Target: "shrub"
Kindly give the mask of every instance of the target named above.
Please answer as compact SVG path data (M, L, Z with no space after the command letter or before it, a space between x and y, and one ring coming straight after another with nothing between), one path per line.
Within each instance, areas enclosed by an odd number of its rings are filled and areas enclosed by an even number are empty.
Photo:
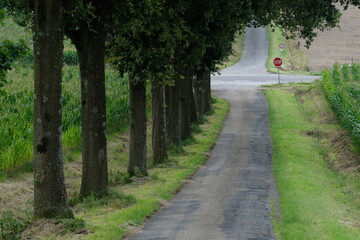
M69 51L64 51L63 56L64 65L65 64L71 66L78 65L79 61L78 55L76 51L68 50Z
M78 56L76 51L71 50L67 50L63 52L63 61L64 65L73 66L78 65L79 61ZM31 64L34 62L34 57L33 52L30 52L24 56L22 60L23 60L23 62Z
M0 42L0 90L1 92L1 88L5 85L6 81L6 72L10 70L11 70L11 65L14 61L19 59L24 56L28 53L29 49L23 40L16 43L14 43L8 40L4 40L6 41ZM3 90L2 93L4 94Z

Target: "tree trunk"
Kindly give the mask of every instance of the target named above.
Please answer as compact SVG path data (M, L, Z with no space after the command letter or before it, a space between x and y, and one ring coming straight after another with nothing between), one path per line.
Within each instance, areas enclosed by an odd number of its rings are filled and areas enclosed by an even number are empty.
M181 80L179 77L175 77L175 81L174 86L171 86L167 87L167 91L166 96L167 96L166 101L168 116L167 114L166 118L168 122L167 134L169 141L170 145L179 145L181 141L181 137L180 116L181 116L180 111L180 86Z
M94 194L100 196L108 193L108 177L107 156L106 133L106 107L105 84L105 31L103 25L99 23L92 26L96 31L84 27L70 35L77 49L79 56L81 79L81 99L82 109L81 114L82 136L82 178L80 195L83 196Z
M152 125L153 123L152 132L152 141L153 159L154 165L156 165L164 162L168 159L167 152L166 135L165 128L165 120L164 97L164 88L159 82L159 78L155 77L152 82Z
M73 217L72 213L67 203L67 197L64 180L64 174L63 159L61 137L61 106L60 102L61 96L62 61L64 28L64 21L62 9L63 1L39 1L35 0L33 3L34 13L34 42L35 72L34 89L35 93L34 104L34 204L34 218Z
M192 68L191 67L189 72L188 79L188 87L189 111L189 118L190 124L196 123L198 120L198 116L195 101L193 85L193 81L194 69Z
M205 78L205 74L206 74L204 70L198 70L196 74L196 79L194 83L194 91L196 107L197 111L199 116L202 116L204 113L203 100L204 88L203 90L204 85L203 83Z
M170 137L169 137L171 133L170 128L169 120L170 112L170 100L171 94L170 96L171 89L170 91L170 86L165 86L164 89L164 104L165 104L164 108L165 116L165 122L166 140L167 146L171 145Z
M209 70L205 70L204 74L203 89L204 89L203 96L203 109L204 113L211 111L211 79L210 72Z
M147 175L147 169L146 154L147 150L146 141L146 88L144 80L136 79L133 74L130 74L130 110L131 114L130 118L131 122L130 131L130 145L129 162L128 171L130 175L134 175L139 173L145 176Z
M181 123L181 140L183 140L190 137L191 135L190 123L189 112L189 67L180 67L177 72L179 76L177 77L180 78L180 99L181 115L180 119Z

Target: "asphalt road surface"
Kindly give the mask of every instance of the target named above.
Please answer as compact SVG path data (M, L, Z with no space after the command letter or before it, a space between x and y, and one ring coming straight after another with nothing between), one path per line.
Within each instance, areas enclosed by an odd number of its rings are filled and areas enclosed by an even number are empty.
M267 103L262 92L258 87L263 84L278 83L277 74L267 74L265 66L267 55L267 39L265 29L259 28L246 30L244 54L241 61L232 67L223 70L220 75L212 76L212 87L214 95L230 102L231 106L230 112L209 160L195 175L190 184L186 185L174 199L164 208L147 221L138 234L131 236L130 240L214 240L231 239L262 240L275 239L271 218L272 204L277 201L277 193L272 171L272 148L269 133L269 127ZM313 81L316 77L300 76L282 76L282 82Z

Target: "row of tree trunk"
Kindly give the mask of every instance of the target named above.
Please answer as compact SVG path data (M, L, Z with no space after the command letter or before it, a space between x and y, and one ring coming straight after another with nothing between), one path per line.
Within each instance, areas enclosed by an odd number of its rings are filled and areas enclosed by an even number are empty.
M34 41L35 75L34 86L35 90L34 111L34 214L35 218L72 217L72 213L67 203L64 174L64 168L61 137L62 132L61 125L61 92L63 41L65 33L75 45L79 56L81 79L81 95L82 159L83 163L80 196L86 196L92 194L100 196L108 193L108 173L107 162L106 129L105 64L104 60L106 31L101 20L89 27L85 24L80 29L65 29L64 11L65 1L42 1L34 0L32 7L34 11ZM168 145L180 145L181 140L191 137L190 125L211 108L210 81L210 72L205 70L194 71L192 65L177 67L173 86L164 86L162 79L152 77L152 121L153 125L152 142L154 165L166 162ZM139 173L147 175L146 150L146 81L140 79L134 74L130 74L130 103L131 117L130 136L129 173L133 175ZM104 15L100 11L98 15Z
M210 72L206 70L200 70L195 72L193 66L177 67L173 83L171 86L165 86L159 78L154 77L151 82L152 86L151 92L152 98L152 148L154 165L160 164L166 161L168 157L168 146L172 146L180 145L182 140L191 137L191 124L197 123L198 119L202 117L204 113L208 112L211 108ZM141 81L134 76L130 74L130 106L131 112L130 151L128 172L132 175L137 174L147 175L146 136L146 85L145 81Z
M34 13L34 46L35 70L34 131L34 216L38 218L45 217L71 217L72 213L67 203L67 199L64 180L64 172L61 136L62 132L61 125L61 91L63 42L65 31L64 8L68 2L64 1L39 1L35 0L32 6ZM82 140L82 177L80 195L85 196L92 194L100 196L108 193L108 180L106 134L106 108L105 85L105 30L102 20L92 25L91 29L85 25L79 29L67 30L66 34L74 43L78 53L81 79L81 103L82 107L81 116Z

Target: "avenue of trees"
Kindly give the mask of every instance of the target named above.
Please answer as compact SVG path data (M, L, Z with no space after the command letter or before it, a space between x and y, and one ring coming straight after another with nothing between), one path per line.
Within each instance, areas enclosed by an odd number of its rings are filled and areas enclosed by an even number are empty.
M154 164L160 164L167 160L168 146L181 144L181 140L191 137L190 125L195 123L205 114L211 110L210 74L217 70L216 66L226 59L231 53L231 45L237 33L242 33L247 26L263 26L268 24L281 27L290 37L296 34L306 39L309 45L316 35L315 31L337 26L340 15L336 5L341 3L345 8L350 4L360 6L360 0L305 0L301 1L283 0L202 0L195 1L183 0L45 0L4 0L0 6L19 19L31 19L34 36L35 83L34 118L34 209L35 217L72 217L72 212L68 205L65 186L61 134L61 72L63 64L63 44L64 36L69 37L78 51L81 76L81 100L82 154L83 164L80 196L86 196L92 194L100 196L106 195L108 191L108 180L106 134L105 68L105 58L119 71L129 75L131 120L130 127L130 147L128 171L131 175L138 174L147 175L146 136L147 121L146 114L146 91L151 88L152 124L152 145Z

